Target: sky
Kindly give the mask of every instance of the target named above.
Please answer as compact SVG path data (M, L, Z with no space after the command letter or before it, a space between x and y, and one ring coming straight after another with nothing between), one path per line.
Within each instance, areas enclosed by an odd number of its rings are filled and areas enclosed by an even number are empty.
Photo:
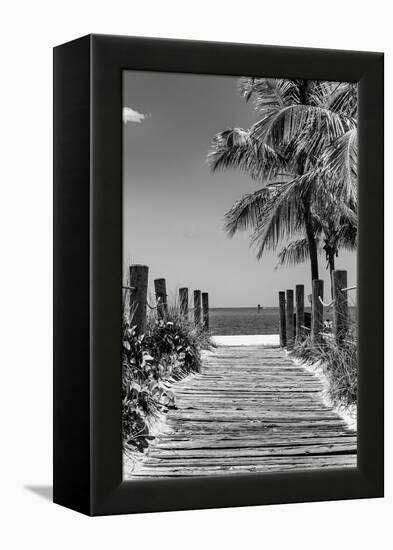
M306 294L311 293L311 279L309 262L293 267L277 268L277 252L270 252L257 261L255 249L249 247L249 233L239 233L230 239L224 231L224 215L241 195L258 190L258 183L239 171L229 170L212 174L206 163L206 157L212 139L216 133L230 127L247 128L258 119L252 105L246 103L238 93L238 77L155 72L123 71L123 267L125 274L130 263L149 265L149 292L152 296L154 278L166 278L169 298L176 296L179 286L209 292L210 307L231 307L278 306L278 291L294 288L296 284L304 284ZM335 269L348 269L348 286L356 285L356 254L340 250ZM330 284L324 255L320 255L320 276L325 282L325 300L330 297Z

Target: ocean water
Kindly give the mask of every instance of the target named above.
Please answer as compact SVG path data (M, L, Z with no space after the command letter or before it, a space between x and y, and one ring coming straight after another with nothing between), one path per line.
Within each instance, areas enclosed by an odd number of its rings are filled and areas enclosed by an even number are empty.
M279 315L278 308L271 308L261 309L259 314L257 308L213 308L209 310L210 316L210 330L213 335L266 334L277 334L279 325Z
M255 308L214 308L210 309L210 330L213 335L228 335L279 334L279 312L278 308L263 308L259 311ZM324 319L331 321L333 313L332 308L325 308L324 315ZM350 307L350 315L353 321L355 321L356 313L356 308ZM304 311L310 311L310 307L306 307Z

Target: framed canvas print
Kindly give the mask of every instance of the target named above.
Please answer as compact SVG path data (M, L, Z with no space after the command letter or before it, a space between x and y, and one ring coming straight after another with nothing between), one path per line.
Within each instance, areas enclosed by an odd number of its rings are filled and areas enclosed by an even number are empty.
M54 502L90 515L97 515L375 497L383 496L383 54L376 53L90 35L54 48Z

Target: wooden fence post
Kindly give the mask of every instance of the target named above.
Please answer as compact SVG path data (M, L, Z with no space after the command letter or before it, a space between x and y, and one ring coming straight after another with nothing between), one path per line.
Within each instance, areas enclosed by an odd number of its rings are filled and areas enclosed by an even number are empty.
M333 330L336 341L339 345L344 340L348 331L348 322L349 318L348 311L348 302L347 291L342 292L342 289L347 288L347 271L343 270L335 270L333 273Z
M324 281L319 279L317 280L313 280L312 285L312 305L311 328L311 343L316 344L320 343L322 339L321 333L323 329L323 305L319 299L319 298L323 299Z
M130 300L129 304L130 310L130 323L133 327L136 325L138 333L142 335L145 331L146 323L146 307L147 299L148 277L148 266L135 264L130 266L129 270L130 280Z
M280 334L280 346L285 348L286 344L286 313L285 309L286 305L285 300L285 292L280 290L279 295L279 306Z
M292 289L287 289L286 294L286 340L287 348L292 348L294 341L294 293Z
M209 306L208 293L204 292L203 294L202 292L202 298L203 318L203 325L206 330L210 329L209 328Z
M201 291L199 290L194 290L193 294L194 302L194 319L195 325L199 325L199 324L201 320Z
M188 316L188 288L184 287L179 289L179 294L180 310L180 314L184 316Z
M166 319L168 312L167 304L166 281L163 277L159 279L155 279L154 282L155 291L157 308L157 314L159 319Z
M304 331L304 285L296 285L296 342L301 342Z

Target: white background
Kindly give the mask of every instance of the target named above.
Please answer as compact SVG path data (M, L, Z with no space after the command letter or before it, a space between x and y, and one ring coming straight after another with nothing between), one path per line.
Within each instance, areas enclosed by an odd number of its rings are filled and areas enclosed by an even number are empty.
M0 379L0 514L2 548L84 548L87 544L94 548L138 547L163 549L224 548L336 549L390 547L392 536L391 429L392 391L390 369L391 353L387 354L387 495L385 499L345 502L287 505L238 509L95 518L91 519L55 505L27 487L49 485L51 481L52 283L52 46L88 33L102 33L286 45L384 51L386 55L387 98L392 98L391 71L393 44L389 3L378 0L363 2L356 0L320 2L300 0L264 1L167 1L74 0L45 2L36 0L4 3L1 10L0 31L1 48L0 123L1 148L0 261L1 374ZM391 151L392 108L388 99L386 107L389 130L386 151ZM387 217L387 243L392 239L392 215ZM386 309L392 311L392 294L387 288ZM392 193L387 185L386 208L392 207ZM387 335L392 331L392 322L387 318ZM391 267L391 253L387 249L387 267ZM392 179L389 165L385 181Z

